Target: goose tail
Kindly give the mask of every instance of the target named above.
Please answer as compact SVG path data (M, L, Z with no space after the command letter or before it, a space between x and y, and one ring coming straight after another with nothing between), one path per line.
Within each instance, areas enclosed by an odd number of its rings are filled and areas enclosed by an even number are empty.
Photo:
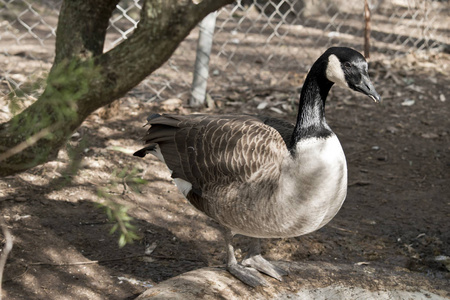
M140 157L145 157L146 155L147 154L153 151L155 151L156 147L156 144L152 144L152 145L147 146L137 151L132 155Z

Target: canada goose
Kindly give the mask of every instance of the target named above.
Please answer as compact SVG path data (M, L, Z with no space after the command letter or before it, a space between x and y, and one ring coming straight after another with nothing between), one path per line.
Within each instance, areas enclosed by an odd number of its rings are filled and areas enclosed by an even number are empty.
M345 156L338 139L326 122L324 113L325 101L329 91L334 83L362 93L379 103L380 97L368 77L368 64L362 55L356 51L346 47L334 47L327 50L313 65L302 88L297 119L295 126L284 121L266 117L243 115L190 115L186 116L153 114L147 118L151 126L144 138L146 147L136 152L135 156L143 157L150 152L167 165L178 188L192 205L225 227L225 238L227 246L227 270L249 286L268 285L259 271L280 280L288 273L265 260L260 254L259 238L283 238L300 236L317 230L329 222L337 213L346 197L347 187L347 169ZM245 259L238 265L231 239L237 234L255 238Z

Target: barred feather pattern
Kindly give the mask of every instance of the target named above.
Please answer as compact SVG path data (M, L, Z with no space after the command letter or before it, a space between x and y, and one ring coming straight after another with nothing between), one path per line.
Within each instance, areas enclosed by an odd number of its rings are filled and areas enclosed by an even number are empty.
M144 138L147 149L159 149L166 164L171 171L173 179L181 179L191 184L192 188L185 196L195 207L235 233L256 237L280 237L297 236L311 232L323 226L336 214L345 198L346 190L346 172L345 157L335 135L328 139L312 139L296 144L297 154L293 157L287 147L287 141L293 129L292 125L267 119L245 115L222 115L218 116L200 115L181 116L177 115L158 115L150 118L148 122L151 126ZM151 147L155 143L159 147Z
M285 142L279 132L256 117L247 116L223 115L219 116L199 115L180 116L176 115L162 115L149 120L150 128L144 138L146 144L158 144L165 162L172 173L172 178L180 178L192 184L192 190L187 197L193 205L214 219L233 220L234 216L241 214L245 207L252 203L253 199L268 198L276 188L280 174L281 161L285 155L289 155ZM238 208L239 213L235 212Z

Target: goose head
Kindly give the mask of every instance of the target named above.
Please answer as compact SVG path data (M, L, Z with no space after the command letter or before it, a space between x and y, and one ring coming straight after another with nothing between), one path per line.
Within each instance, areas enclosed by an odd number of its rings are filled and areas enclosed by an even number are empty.
M322 56L323 60L326 60L327 64L325 71L326 78L333 83L346 88L359 92L368 96L375 102L381 102L381 97L376 91L368 75L368 64L364 57L358 52L350 48L344 47L331 47Z

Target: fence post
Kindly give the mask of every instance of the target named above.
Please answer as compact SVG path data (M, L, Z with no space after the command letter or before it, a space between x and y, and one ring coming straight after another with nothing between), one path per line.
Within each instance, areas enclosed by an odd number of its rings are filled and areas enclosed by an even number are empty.
M209 74L209 62L216 20L216 12L211 13L202 20L199 26L200 30L199 34L194 72L191 94L189 105L193 107L197 107L205 104L207 81Z
M364 5L364 17L365 21L364 36L364 55L366 59L370 59L370 45L371 25L371 13L369 5L368 0L365 0Z

